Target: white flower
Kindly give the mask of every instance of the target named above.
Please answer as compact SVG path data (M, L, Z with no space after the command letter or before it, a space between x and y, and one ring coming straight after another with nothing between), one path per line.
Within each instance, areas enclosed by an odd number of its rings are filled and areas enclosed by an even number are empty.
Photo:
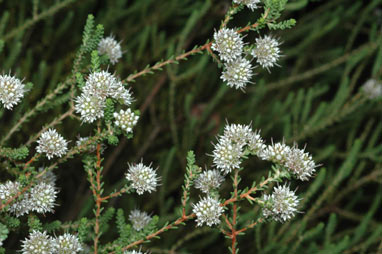
M136 125L139 118L139 115L133 113L129 107L126 111L122 110L121 109L119 113L114 112L116 113L113 114L115 119L115 125L119 127L127 133L132 132L132 128Z
M18 217L29 213L31 209L31 205L28 193L24 193L22 199L18 198L13 200L9 205L9 212L15 214L17 218ZM21 191L21 184L18 182L7 181L6 183L2 184L0 184L0 200L6 201L17 195L18 192Z
M24 84L18 79L9 75L0 75L0 102L3 103L3 104L5 108L10 110L12 109L14 105L18 104L23 96L26 90Z
M240 167L240 159L243 154L243 150L241 145L237 143L233 143L227 138L223 136L218 140L218 141L213 152L213 161L215 165L217 168L222 170L224 174L228 174L230 172L234 169Z
M54 186L50 184L48 184L44 182L40 182L40 183L34 186L30 191L31 210L36 212L45 214L47 212L54 212L53 207L55 206L55 202L57 194L57 192Z
M233 0L234 3L239 4L243 4L247 6L247 7L253 11L255 9L259 7L256 5L260 3L260 0Z
M195 181L195 188L199 189L203 192L205 193L209 193L210 191L218 189L224 180L224 178L220 173L218 170L209 170L202 172Z
M115 99L117 100L121 100L123 103L123 104L128 106L129 105L133 102L133 97L131 91L130 93L130 89L126 89L123 85L121 81L119 81L114 89L110 91L110 96Z
M235 124L230 124L225 126L224 131L224 136L230 140L234 143L237 143L243 146L247 144L250 137L252 133L252 129L251 126L247 125Z
M91 123L98 119L103 118L104 114L104 109L106 106L105 101L101 98L94 95L89 95L84 93L82 94L76 98L75 103L76 103L75 107L75 111L81 115L80 119L81 117L82 122Z
M243 90L250 81L253 75L251 63L247 60L244 58L240 57L224 65L224 70L221 76L221 79L225 82L227 82L228 87L234 87L234 88Z
M257 63L261 65L262 67L267 69L269 72L269 68L275 66L273 65L277 65L276 63L280 56L280 51L279 47L280 43L275 39L270 36L265 35L263 39L262 37L256 39L256 48L252 50L251 54L255 57L257 58Z
M122 56L122 52L121 48L120 43L115 40L113 36L109 36L109 37L104 38L99 42L98 49L99 54L104 55L102 54L106 54L109 57L110 61L112 64L116 64Z
M76 98L75 103L75 111L81 114L81 120L84 122L91 123L98 119L102 118L104 115L104 110L106 106L106 99L110 97L120 101L121 102L126 105L130 105L133 100L132 94L129 89L126 89L121 81L117 80L117 78L113 75L105 71L91 73L88 77L84 87L82 87L82 94Z
M272 161L273 162L282 165L286 162L288 157L290 153L291 148L283 143L279 143L273 144L272 142L272 145L268 145L260 154L260 158L264 160Z
M143 212L137 209L133 210L132 210L129 216L129 220L131 221L133 227L136 231L140 231L146 227L150 222L152 218L145 212Z
M136 190L139 195L143 194L146 191L150 193L153 191L155 191L159 181L159 179L157 176L156 169L155 171L152 167L151 169L151 163L149 166L145 166L141 161L141 163L133 165L129 165L128 171L126 174L126 179L130 181L131 181L131 186Z
M62 157L62 155L66 154L67 150L67 146L68 142L60 135L59 135L55 129L49 129L49 130L42 133L38 141L36 142L39 144L36 148L37 152L40 153L45 153L49 160L55 156Z
M53 239L48 235L44 231L43 233L34 230L29 236L26 240L22 241L22 248L21 253L24 254L53 254Z
M119 86L120 85L118 81L115 76L105 71L101 71L99 72L94 72L89 75L86 82L84 87L82 87L82 89L83 93L89 96L90 95L98 97L100 100L104 100L108 97L113 95L113 93Z
M43 182L50 185L55 186L55 185L57 178L53 171L46 171L39 179L38 178L39 182ZM39 173L41 173L45 169L42 167L39 168Z
M213 161L215 165L217 168L222 170L224 174L231 172L231 170L235 169L240 167L240 159L243 154L242 148L242 144L236 143L232 143L231 140L226 137L222 136L222 137L218 139L218 143L216 144L215 145L213 153Z
M205 223L209 226L220 223L220 219L218 218L222 215L223 211L223 208L221 207L219 202L215 199L208 196L201 199L197 204L193 204L193 213L195 213L197 218L196 217L197 226L201 226Z
M54 253L57 254L75 254L83 250L82 249L82 248L79 240L77 236L68 233L64 233L66 234L60 236L57 238L53 240L54 244Z
M301 180L304 181L308 180L314 173L315 172L315 168L317 167L310 154L305 152L305 149L298 149L296 145L292 148L291 148L288 156L286 160L285 165L294 175Z
M361 88L361 90L367 98L371 99L369 100L375 99L379 97L382 97L382 83L374 79L369 79Z
M237 33L234 29L222 28L222 29L214 33L214 42L211 47L214 50L218 52L221 59L221 60L229 62L232 61L241 56L243 49L244 43L242 38L239 33Z
M297 208L299 201L298 197L296 196L294 191L291 191L287 185L282 186L274 187L273 193L270 195L264 195L263 199L265 202L263 210L263 216L266 218L270 217L276 221L284 222L294 217L297 212Z
M258 155L256 156L260 156L263 152L266 147L267 147L264 143L264 141L260 135L260 131L255 131L250 134L248 140L248 147L251 151L252 153Z

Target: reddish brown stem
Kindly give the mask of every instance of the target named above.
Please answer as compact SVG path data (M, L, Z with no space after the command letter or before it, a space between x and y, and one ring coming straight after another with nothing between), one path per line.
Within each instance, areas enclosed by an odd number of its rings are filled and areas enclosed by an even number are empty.
M177 63L178 61L186 59L188 56L204 51L202 50L206 50L210 51L210 48L212 44L212 41L201 46L189 51L177 56L173 59L169 59L163 62L158 63L152 66L134 74L129 75L124 81L126 82L130 82L139 77L146 74L159 69L169 64ZM245 32L258 26L259 26L259 23L254 23L238 30L237 32L240 33ZM267 9L264 14L263 18L265 19L268 15L269 13L269 9ZM214 58L214 55L211 51L212 55Z
M163 227L157 231L147 236L143 239L136 241L123 248L122 251L124 251L133 247L137 245L141 244L145 241L149 240L170 229L186 221L195 217L195 214L191 214L189 215L183 216L172 223L168 225ZM107 253L109 254L115 254L115 251L111 252Z
M36 154L38 155L33 156L29 161L25 163L24 167L24 171L26 169L28 165L32 163L42 155L40 154Z

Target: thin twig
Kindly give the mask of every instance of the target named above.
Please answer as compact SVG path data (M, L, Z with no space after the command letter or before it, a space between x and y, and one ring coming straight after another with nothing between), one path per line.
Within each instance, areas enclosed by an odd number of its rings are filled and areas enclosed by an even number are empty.
M129 75L124 81L125 82L130 82L134 80L139 77L152 72L156 70L158 70L169 64L179 63L178 62L178 61L188 59L186 58L190 56L201 52L205 50L209 50L212 44L212 42L208 42L208 43L184 53L177 56L177 57L169 59L163 62L160 62L150 67L140 71L134 74ZM238 30L237 33L242 33L259 26L259 23L254 23ZM265 19L268 15L269 11L269 9L267 9L264 14L263 18Z

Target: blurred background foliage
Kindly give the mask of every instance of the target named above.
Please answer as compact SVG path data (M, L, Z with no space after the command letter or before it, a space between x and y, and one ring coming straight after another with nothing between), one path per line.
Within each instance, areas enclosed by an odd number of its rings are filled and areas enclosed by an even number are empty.
M295 18L298 24L292 29L274 32L263 29L260 34L271 34L283 40L281 66L272 69L271 73L256 67L255 84L249 85L244 93L225 86L220 79L221 70L208 54L195 55L177 65L170 65L155 73L138 79L130 85L136 99L134 104L142 113L132 139L121 138L118 147L109 146L104 153L104 170L106 191L123 185L123 175L127 168L127 163L142 161L158 166L162 179L160 188L154 194L135 197L124 195L107 204L108 207L122 208L126 214L136 207L160 216L159 224L176 219L179 215L181 188L185 171L187 150L195 150L198 165L209 168L211 164L212 143L226 123L252 124L268 142L283 140L289 144L297 142L313 155L316 162L322 164L312 182L293 182L292 186L303 199L300 208L303 212L286 224L272 223L260 225L245 235L238 238L240 251L244 253L348 253L382 253L382 100L367 100L358 93L361 85L370 78L382 79L382 4L380 0L339 0L323 1L295 0L288 3L282 18ZM0 0L0 72L15 74L34 85L21 104L12 111L0 110L0 137L4 136L21 116L71 75L73 59L81 43L83 27L89 13L94 14L96 22L105 25L105 35L112 34L119 40L125 53L119 63L108 68L123 79L136 71L205 43L219 26L232 1L226 0L139 0L135 1L123 0L100 1L92 0L44 0L22 1ZM84 216L92 218L93 201L80 158L75 158L61 165L55 170L60 190L56 212L40 219L44 222L59 220L68 225ZM205 227L195 228L195 222L187 222L186 226L163 233L161 238L143 246L155 253L226 253L229 242L218 230ZM10 147L21 147L45 125L67 109L68 95L64 92L32 118L3 145ZM95 127L73 119L65 119L57 128L73 145L78 135L87 136ZM242 188L268 173L271 165L252 158L244 166ZM27 234L27 227L21 227L11 233L4 244L15 250L20 249L20 242ZM248 21L255 22L260 14L245 9L236 16L229 26L245 26ZM241 223L254 216L260 210L245 204L241 210ZM118 235L113 221L109 223L110 229L101 237L101 243L112 240ZM230 183L223 186L224 197L229 197ZM245 38L252 42L258 35L251 31ZM0 174L2 182L11 177L2 170ZM198 193L194 191L190 201L198 201ZM28 144L30 153L34 153L35 144ZM40 160L40 166L50 165L48 161ZM7 167L4 161L0 168Z

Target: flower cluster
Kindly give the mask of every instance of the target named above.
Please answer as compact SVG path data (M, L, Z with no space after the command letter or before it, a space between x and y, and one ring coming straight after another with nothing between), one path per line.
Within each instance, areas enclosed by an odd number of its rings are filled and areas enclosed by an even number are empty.
M45 214L47 212L52 212L55 205L55 202L58 191L56 189L54 183L48 183L44 181L46 179L42 179L42 180L19 198L10 203L9 207L9 211L14 214L18 217L28 213L32 211L39 213ZM21 184L18 182L7 181L5 184L0 184L0 200L8 200L14 196L16 196L19 191L21 191Z
M196 217L197 226L202 226L204 223L210 226L221 223L219 217L222 215L223 211L223 207L221 207L219 201L214 198L208 196L203 198L196 204L197 205L193 204L193 211L196 215L197 219Z
M21 190L21 186L19 182L17 182L7 181L6 183L2 184L0 184L0 200L8 200L13 197L17 195L17 193ZM17 216L21 216L25 214L29 213L30 209L29 200L27 197L26 199L16 200L11 203L10 202L9 208L8 208L10 212L15 214Z
M57 192L56 188L52 185L44 182L41 182L32 188L31 188L29 196L30 194L31 211L37 211L35 212L44 214L47 212L54 212L53 208L55 205L55 203Z
M202 172L195 181L195 188L199 189L203 192L208 194L209 193L214 190L218 189L223 182L224 181L224 177L222 176L218 170L208 170L203 172Z
M234 3L238 4L242 4L246 6L253 11L253 10L258 8L257 4L261 3L260 2L260 0L233 0Z
M130 108L126 109L128 110L120 110L119 114L115 112L114 115L115 121L115 125L119 127L127 133L128 133L132 132L132 128L136 125L139 118L139 115L138 115L133 112L132 112Z
M214 33L214 40L210 48L218 52L218 55L221 61L224 62L224 68L220 78L230 87L243 90L243 92L248 83L252 83L251 80L254 74L253 71L253 67L251 63L252 59L248 60L250 54L256 59L258 64L269 71L269 68L275 65L280 56L279 41L269 36L260 37L256 39L256 44L252 46L246 47L239 30L227 28L223 26L222 28ZM233 0L234 3L244 5L253 11L254 9L258 8L259 0Z
M272 145L268 145L260 154L260 158L264 160L271 161L271 162L283 165L287 160L289 156L291 149L291 148L284 143L273 143L272 141Z
M79 253L82 249L79 239L74 235L66 233L56 238L50 237L45 231L43 232L35 231L35 230L30 233L29 237L22 241L22 248L21 253L24 254L74 254Z
M214 33L214 42L211 47L211 48L219 53L219 56L222 61L226 62L224 66L224 70L221 76L221 79L226 82L228 86L233 87L237 89L244 89L246 85L251 79L253 74L252 70L253 68L248 60L242 57L244 45L243 39L238 32L234 29L223 28L218 31Z
M235 60L240 57L243 51L244 43L242 38L239 33L237 33L234 29L222 28L222 29L214 33L214 42L211 47L211 48L219 53L219 56L222 61L231 62Z
M143 229L149 224L152 218L145 212L143 212L137 209L133 210L132 210L129 216L129 219L132 224L133 228L137 231L141 231Z
M55 175L53 171L48 171L44 173L39 179L40 182L45 182L43 183L49 184L53 186L55 186L57 180L57 176ZM40 173L46 169L42 167L38 168L39 172Z
M279 42L275 39L270 36L265 35L267 36L261 37L256 39L256 47L252 50L251 54L255 57L258 64L269 71L269 68L274 66L278 64L276 63L280 56Z
M285 167L293 174L299 179L303 181L307 181L314 173L317 166L309 153L305 152L305 148L303 149L299 149L296 144L292 147L287 146L283 143L279 143L273 144L268 146L260 153L260 158L264 160L268 160L281 165Z
M55 129L49 129L49 130L42 133L38 141L37 140L38 145L36 149L38 153L45 153L47 157L49 160L55 156L62 157L65 153L66 155L68 142L59 134L57 132Z
M65 234L60 236L53 240L54 249L53 253L60 254L73 254L78 253L82 251L82 248L79 240L77 236L71 234L65 233Z
M32 231L34 232L31 232L28 238L23 241L22 242L22 248L21 253L24 254L33 254L52 253L53 248L54 244L53 240L50 236L45 233L47 232Z
M299 149L295 144L290 150L289 154L285 163L285 165L288 169L292 173L299 179L303 181L307 181L311 177L312 177L314 173L317 166L313 160L311 155L309 153L305 152L305 148L303 149Z
M75 99L75 111L81 115L81 120L87 123L91 123L98 119L104 118L104 110L106 107L106 99L110 97L121 102L124 105L128 106L132 103L133 99L131 92L123 86L122 82L118 80L115 76L105 71L98 72L94 72L89 75L85 84L82 88L82 94Z
M263 199L264 203L263 212L263 216L266 218L271 218L276 221L284 222L294 217L297 212L297 207L299 202L298 198L293 190L292 192L286 184L284 186L280 186L274 187L273 192L271 195L264 194Z
M150 193L153 191L155 191L157 186L160 179L157 175L156 170L155 170L151 167L151 163L149 166L145 166L141 161L141 163L135 164L130 164L128 170L126 174L126 179L130 181L131 183L132 188L134 188L139 195L143 194L146 191Z
M265 145L264 141L261 137L259 131L252 131L252 129L249 125L232 124L230 125L225 125L224 134L218 137L218 142L215 144L213 152L213 160L215 167L222 170L225 175L235 169L240 168L241 160L246 153L249 153L257 156L263 160L267 160L285 167L300 180L305 181L309 179L314 173L317 166L309 153L305 152L305 149L299 149L296 144L292 147L287 146L284 142L280 143L273 143L270 145Z
M120 43L115 40L113 36L109 36L109 37L104 38L99 42L98 46L98 50L99 54L103 55L106 54L110 60L110 61L112 64L116 64L122 56L122 52L121 48Z
M213 155L213 161L216 167L221 170L226 174L240 167L241 159L244 154L244 148L247 148L251 153L255 154L260 153L265 146L263 139L259 135L257 131L254 132L250 126L237 124L233 124L231 125L227 125L224 130L224 135L218 137L218 141L214 148Z
M374 79L369 79L366 83L365 82L361 88L362 93L369 99L372 100L377 98L382 97L382 82L380 82Z
M12 110L13 106L18 104L26 91L25 86L20 80L16 78L9 75L0 75L0 101L6 109Z
M223 72L222 71L221 79L226 82L229 87L234 87L234 88L243 90L250 81L253 75L252 69L253 69L251 62L244 58L238 58L230 62L225 64L225 68Z

